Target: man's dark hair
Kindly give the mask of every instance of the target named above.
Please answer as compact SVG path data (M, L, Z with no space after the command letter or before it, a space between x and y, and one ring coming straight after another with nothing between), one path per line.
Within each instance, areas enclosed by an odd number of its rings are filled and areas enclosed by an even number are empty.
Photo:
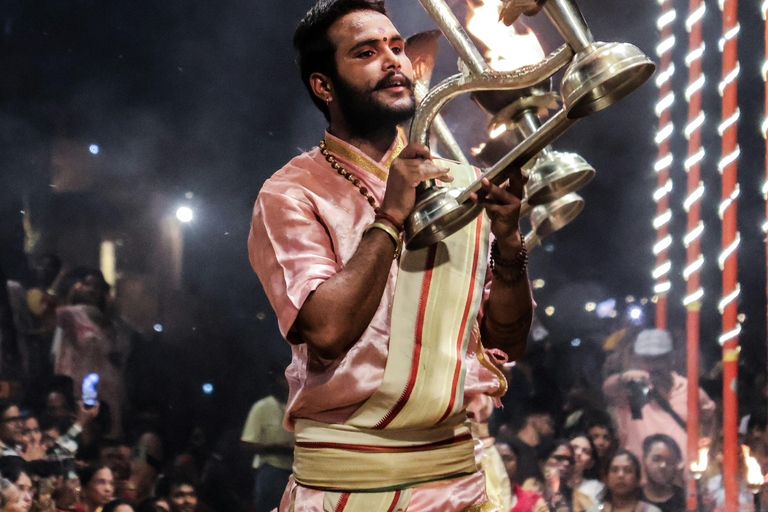
M156 486L155 493L158 497L165 498L169 498L174 487L179 487L183 485L188 485L196 489L198 489L194 480L186 475L182 474L172 474L161 477Z
M340 18L354 11L368 10L375 11L388 16L384 0L319 0L307 13L299 24L294 34L293 42L297 55L297 59L303 84L307 89L313 102L329 122L329 111L327 105L313 93L309 80L310 75L316 72L332 78L336 76L335 47L328 37L328 29Z
M8 399L2 398L0 398L0 417L10 408L17 405L14 401Z
M109 469L107 465L101 464L96 465L88 465L78 468L77 473L82 487L86 486L92 481L95 476L97 472L103 469Z
M659 433L650 435L645 438L642 446L644 459L648 455L653 445L659 442L664 444L672 451L678 462L683 459L681 449L675 440L668 435Z
M29 471L27 463L23 458L16 456L5 456L0 458L0 474L6 479L13 483L17 481L22 473L29 475Z
M616 436L616 430L610 414L603 410L597 409L592 409L594 410L585 411L580 420L580 430L587 432L592 428L596 426L607 429L615 440Z
M130 503L124 500L118 499L114 499L108 503L102 508L102 512L114 512L119 506L124 505L131 505Z

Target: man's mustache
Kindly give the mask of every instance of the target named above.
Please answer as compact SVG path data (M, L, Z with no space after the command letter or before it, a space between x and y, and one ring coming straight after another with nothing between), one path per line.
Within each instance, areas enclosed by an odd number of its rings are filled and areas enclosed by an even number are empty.
M379 90L394 86L401 85L405 87L409 90L413 90L413 85L411 80L402 73L390 73L390 74L378 81L372 90Z

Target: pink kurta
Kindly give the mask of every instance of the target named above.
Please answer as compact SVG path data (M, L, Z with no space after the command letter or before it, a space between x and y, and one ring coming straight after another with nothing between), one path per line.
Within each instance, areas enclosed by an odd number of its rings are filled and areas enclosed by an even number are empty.
M255 203L248 244L250 260L276 313L281 332L292 345L293 359L286 371L290 392L286 410L286 428L292 430L295 419L304 418L329 423L343 423L376 391L382 380L387 360L391 309L398 272L397 262L393 261L388 282L380 304L368 328L346 354L334 361L309 360L306 345L302 344L292 326L307 296L327 279L342 269L356 251L365 229L374 219L374 211L355 186L336 172L318 150L318 147L291 160L265 183ZM361 180L379 205L383 200L388 169L379 162L374 162L354 148L328 134L326 138L344 146L359 160L367 160L368 166L362 166L341 155L335 155L342 166ZM467 354L467 372L464 385L464 403L468 404L475 395L495 392L500 386L498 378L475 358L476 339L471 339ZM482 478L473 476L459 479L456 496L465 494L473 497L467 503L484 499ZM413 510L462 510L434 507L408 509ZM414 489L411 506L422 501ZM449 482L428 487L445 489ZM303 488L300 493L314 492ZM391 157L389 152L381 162ZM311 507L305 510L323 510Z
M677 422L654 401L647 404L642 408L642 419L632 420L626 389L621 382L621 374L615 374L606 379L603 390L606 396L615 407L615 415L620 436L620 446L630 451L642 459L642 446L644 439L648 436L659 433L667 434L675 440L679 446L684 457L687 458L687 433ZM673 383L668 399L672 408L683 420L687 420L687 403L688 383L687 379L673 372ZM699 394L700 423L707 423L712 419L715 409L715 404L701 388Z

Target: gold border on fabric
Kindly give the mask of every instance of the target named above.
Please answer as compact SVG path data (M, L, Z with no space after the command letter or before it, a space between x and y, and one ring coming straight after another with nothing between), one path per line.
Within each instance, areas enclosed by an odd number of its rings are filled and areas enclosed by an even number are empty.
M402 132L398 129L398 136L391 149L385 156L386 158L380 163L375 162L366 155L355 148L345 143L334 137L326 135L324 140L328 151L335 154L339 157L352 163L363 170L375 176L385 182L387 181L389 168L394 160L400 153L405 146L405 140Z
M462 512L497 512L502 510L502 506L490 500L480 504L473 505L463 510Z
M508 388L508 383L502 371L492 363L488 359L485 355L481 341L479 330L478 326L477 337L476 356L478 361L483 366L496 375L500 382L499 389L495 392L488 395L494 398L499 398L505 395Z

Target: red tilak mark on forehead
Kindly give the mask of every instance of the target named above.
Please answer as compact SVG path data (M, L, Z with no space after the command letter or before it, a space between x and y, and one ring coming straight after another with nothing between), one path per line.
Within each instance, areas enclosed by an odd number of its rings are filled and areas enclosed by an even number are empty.
M378 33L382 34L386 32L384 28L383 27L379 27L377 30Z

